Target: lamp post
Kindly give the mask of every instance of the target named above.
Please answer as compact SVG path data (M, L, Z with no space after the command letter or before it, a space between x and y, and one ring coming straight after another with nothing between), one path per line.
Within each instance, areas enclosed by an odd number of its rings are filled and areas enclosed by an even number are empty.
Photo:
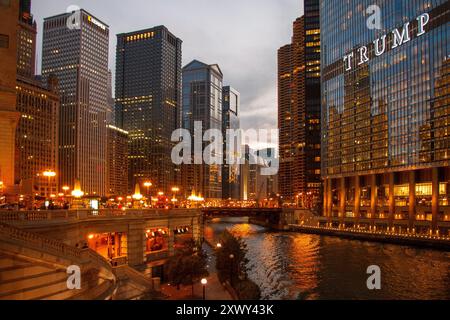
M150 204L151 206L151 198L150 189L153 185L152 182L148 181L147 181L143 184L145 188L146 186L147 192L147 198L149 198L150 200Z
M234 258L235 258L234 254L230 254L229 257L231 261L230 266L230 285L233 286L233 274Z
M51 198L52 193L51 180L52 178L56 177L56 172L55 172L51 170L46 170L48 171L43 172L43 176L48 178L48 198Z
M171 190L173 194L173 200L174 198L173 202L177 202L177 197L176 199L177 194L180 190L180 188L178 187L173 187Z
M68 191L70 190L70 187L66 186L63 186L62 189L64 191L64 195L66 196Z
M207 283L207 278L206 280L205 278L201 280L201 283L203 287L203 299L205 302L206 298L206 286L208 282Z

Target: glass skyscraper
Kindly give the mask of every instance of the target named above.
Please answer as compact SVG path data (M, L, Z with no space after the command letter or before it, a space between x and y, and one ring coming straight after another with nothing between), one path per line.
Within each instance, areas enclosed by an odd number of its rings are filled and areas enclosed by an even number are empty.
M338 0L322 0L321 4L322 58L322 174L325 181L324 211L328 222L337 225L351 225L414 232L437 232L447 234L450 226L450 107L449 102L450 38L450 2L445 0L350 0L345 2ZM376 17L366 9L375 4L380 10L380 26L372 23Z
M179 184L179 172L171 160L171 152L174 144L171 140L172 133L181 126L180 118L181 92L181 76L182 42L164 26L117 35L116 72L116 125L129 133L129 190L134 190L134 184L150 180L155 188L168 194L173 187Z
M218 65L208 65L199 61L194 60L183 68L183 105L182 114L183 128L187 129L191 132L191 136L195 137L194 122L201 122L203 131L202 136L208 129L216 129L222 131L222 105L223 75ZM222 166L216 164L208 165L203 162L203 164L187 164L183 165L183 189L187 194L194 193L200 194L206 199L222 199ZM210 143L203 143L203 151Z
M279 145L280 155L279 192L286 202L295 205L301 205L309 207L320 205L321 180L320 133L320 50L319 4L319 0L306 0L304 3L305 15L297 19L293 25L293 35L291 43L279 49L278 54L278 124L280 132Z
M223 87L222 128L222 133L225 140L223 153L224 157L224 163L222 171L222 198L225 200L229 199L236 200L240 200L240 164L231 164L227 163L227 151L232 152L240 152L241 148L241 142L236 136L233 144L230 140L231 136L227 137L227 129L237 130L240 129L240 121L239 117L240 109L240 95L238 91L229 86ZM231 150L232 144L238 150Z

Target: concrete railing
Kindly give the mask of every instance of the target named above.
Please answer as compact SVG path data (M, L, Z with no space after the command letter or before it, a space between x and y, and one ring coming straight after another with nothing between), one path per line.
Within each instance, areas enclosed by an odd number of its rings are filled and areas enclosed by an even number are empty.
M78 265L83 272L93 269L99 270L98 276L104 280L108 280L109 285L105 285L105 290L112 291L116 285L116 278L112 267L106 259L89 249L79 249L65 244L57 240L47 238L38 234L28 232L0 222L0 241L4 244L7 251L13 254L23 255L34 260L42 260L42 262L57 266L60 268L66 268L71 265ZM87 294L92 297L92 292Z
M174 217L186 215L192 215L193 211L201 212L196 209L173 209L169 210L159 209L128 209L124 210L106 209L102 209L100 210L49 210L17 211L8 211L4 210L0 211L0 223L13 223L28 222L51 221L70 221L106 218L155 218Z

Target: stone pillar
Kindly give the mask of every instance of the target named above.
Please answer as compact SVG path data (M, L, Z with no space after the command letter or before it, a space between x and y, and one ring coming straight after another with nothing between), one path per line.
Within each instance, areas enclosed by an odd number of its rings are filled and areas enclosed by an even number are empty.
M409 225L410 230L414 227L414 223L416 214L416 182L415 184L416 177L415 170L414 172L413 170L409 172L409 221L408 225Z
M144 224L142 220L138 222L133 222L129 224L128 231L127 239L128 261L129 266L138 266L144 264L144 248L145 244L144 229Z
M361 199L361 189L360 184L361 180L360 176L356 176L354 177L355 185L355 191L354 208L355 220L356 224L358 224L360 219L360 215Z
M432 229L435 233L438 229L439 204L439 168L432 168Z
M377 188L378 188L377 183L377 178L376 174L374 174L370 176L371 182L371 216L372 222L375 220L377 212L378 199L378 195Z
M343 176L339 181L340 181L339 195L340 197L340 206L339 210L340 216L340 220L343 225L345 217L346 200L346 196L345 179Z
M389 173L389 226L392 227L393 227L393 223L395 214L395 199L394 192L395 178L395 174L393 173Z

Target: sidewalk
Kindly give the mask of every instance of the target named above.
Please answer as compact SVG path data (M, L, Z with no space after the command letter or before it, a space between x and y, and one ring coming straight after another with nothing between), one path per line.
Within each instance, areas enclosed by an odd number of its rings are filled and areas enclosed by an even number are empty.
M208 255L208 270L210 275L207 279L208 283L206 287L206 300L222 300L227 301L232 299L231 295L226 290L219 281L215 267L216 264L214 252L209 246L205 245L204 248ZM162 293L169 297L168 300L203 300L203 286L199 283L194 286L194 298L192 295L192 286L181 286L179 290L175 287L169 285L165 285L161 286Z

